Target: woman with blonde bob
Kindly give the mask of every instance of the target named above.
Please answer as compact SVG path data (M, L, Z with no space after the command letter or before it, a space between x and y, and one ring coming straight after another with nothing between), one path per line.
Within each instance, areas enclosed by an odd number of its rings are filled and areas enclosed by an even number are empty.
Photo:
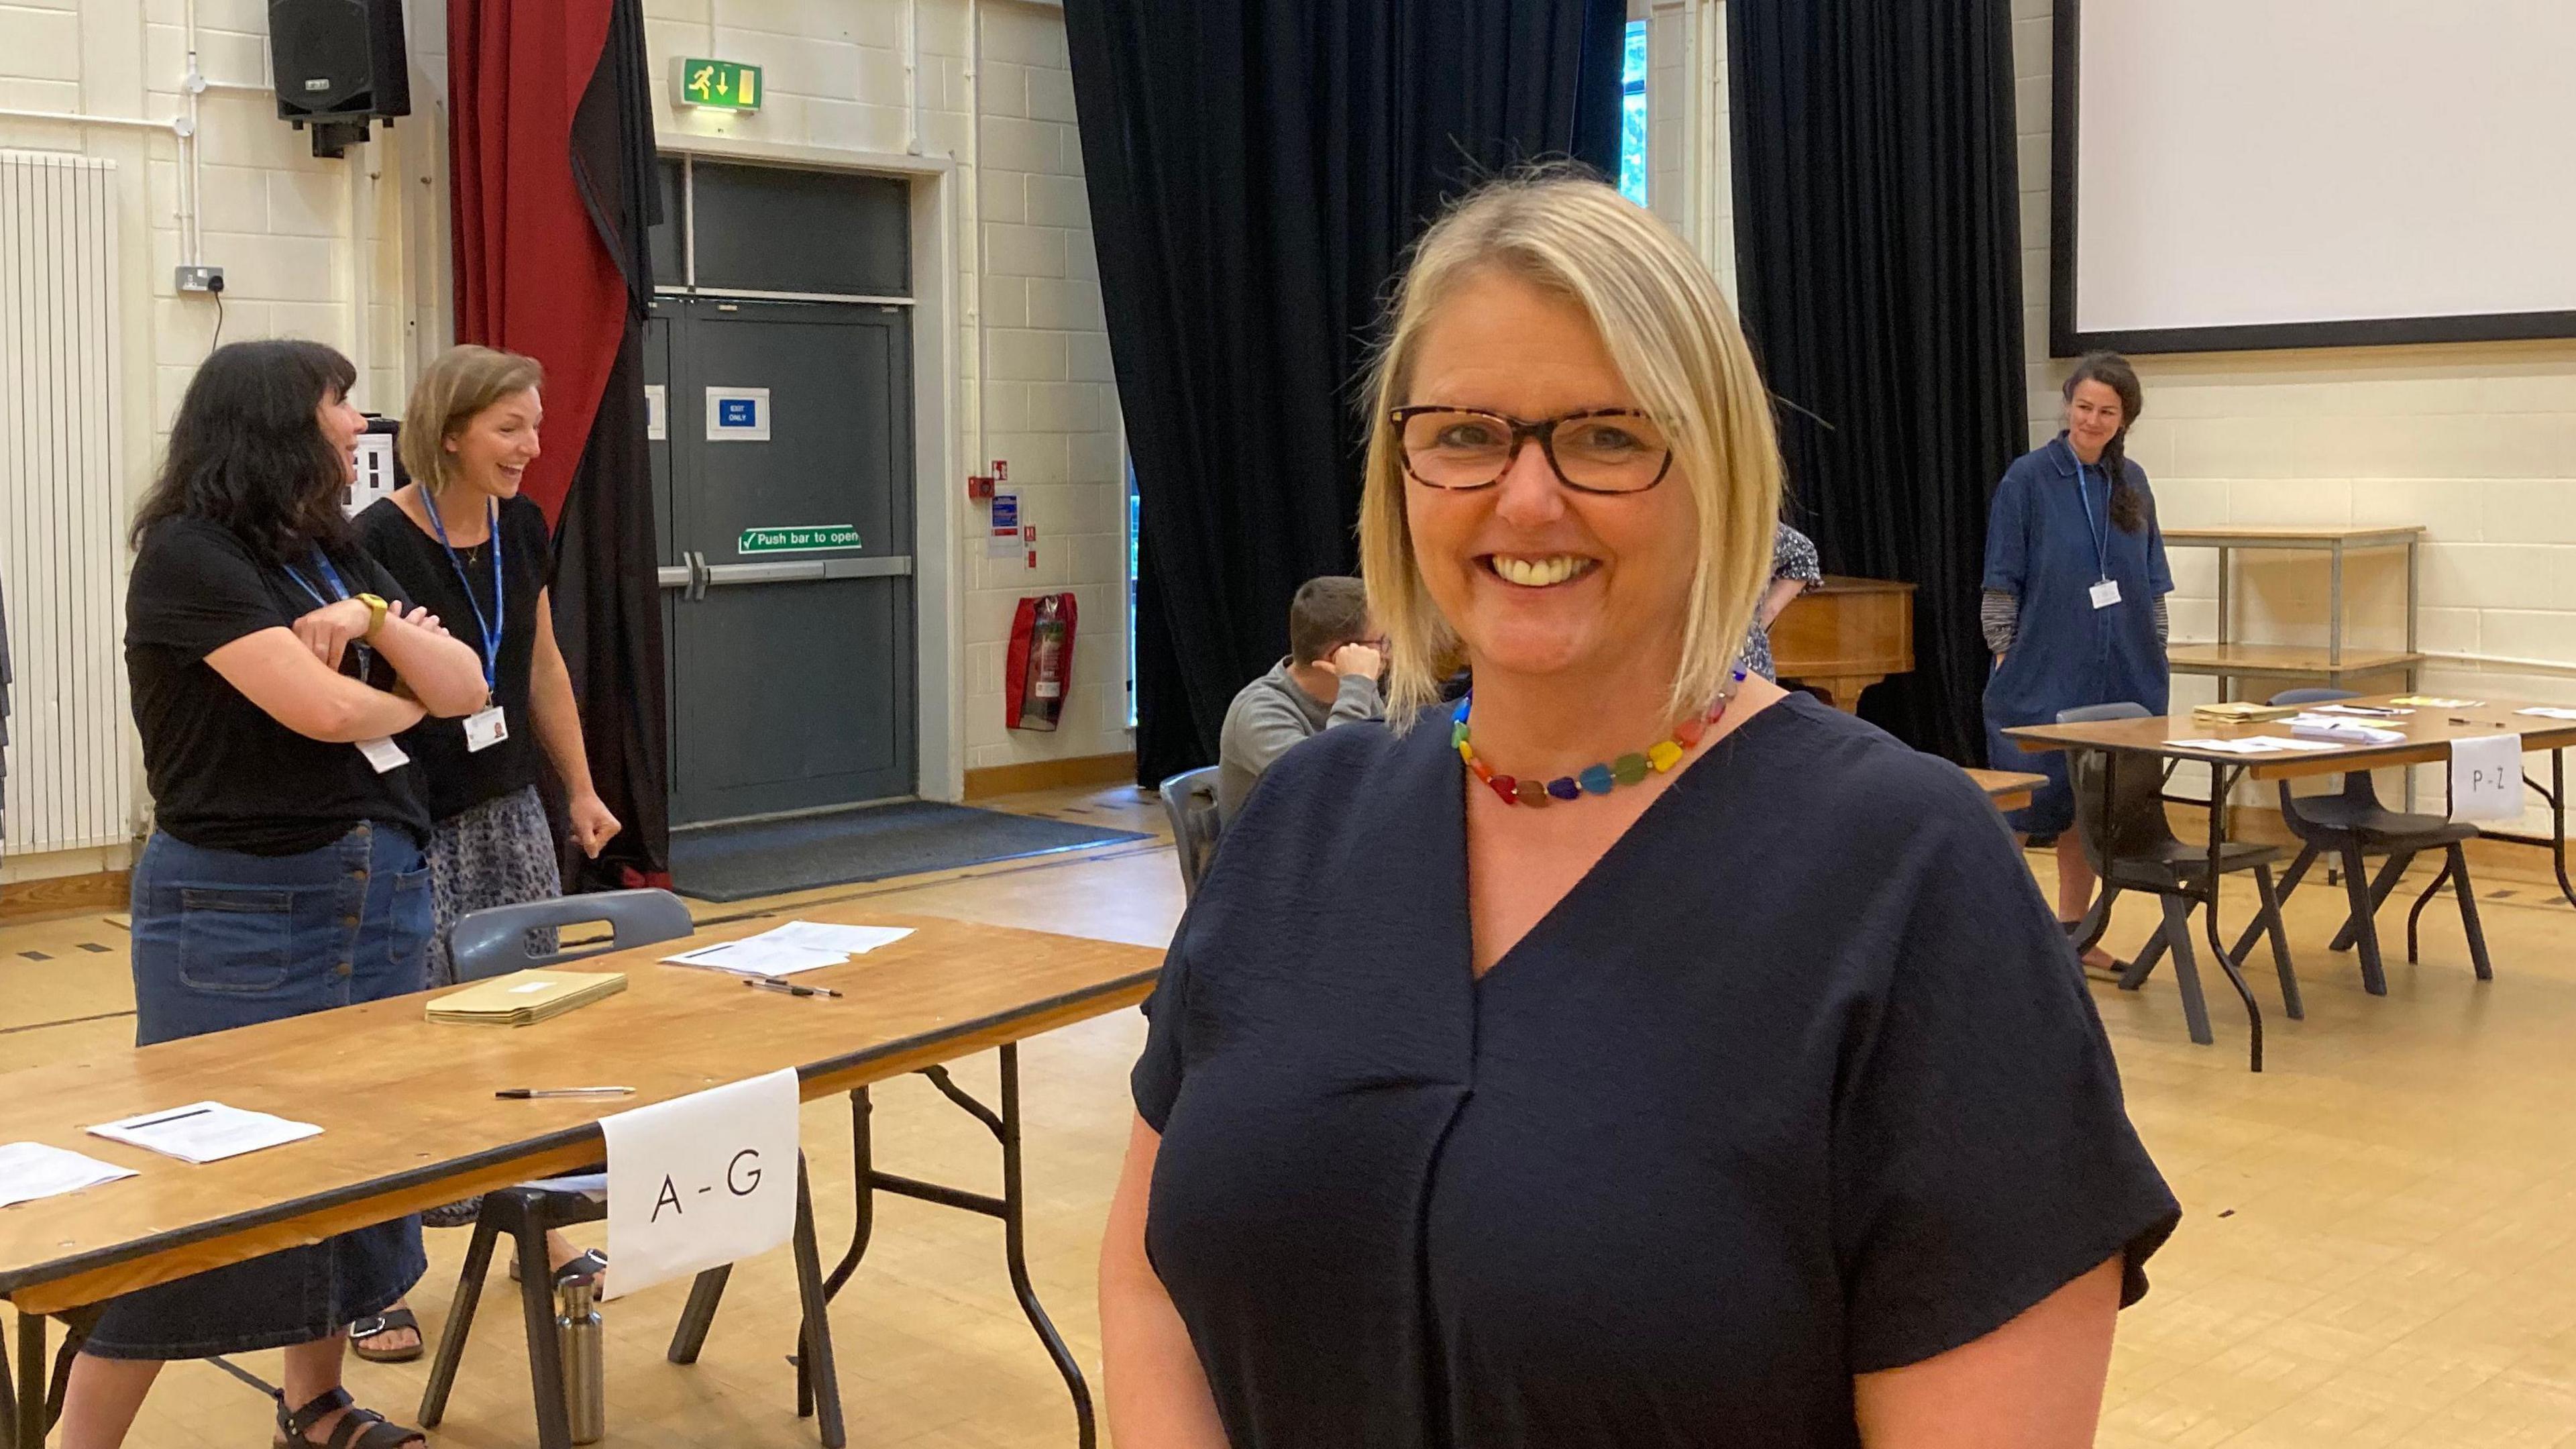
M1390 723L1328 731L1280 760L1233 824L1170 950L1133 1080L1138 1115L1103 1247L1101 1298L1110 1421L1120 1449L1280 1446L2072 1446L2091 1443L2118 1306L2145 1291L2140 1269L2179 1214L2125 1116L2109 1051L2063 937L1993 810L1955 767L1732 667L1769 578L1780 477L1764 388L1710 274L1666 227L1598 182L1544 172L1487 185L1431 228L1405 276L1373 375L1361 546L1372 610L1392 644ZM1439 680L1464 666L1473 694L1437 706Z
M442 987L456 980L449 942L456 922L473 911L561 895L557 845L537 786L548 764L563 785L574 843L594 858L621 826L594 789L570 676L551 623L552 542L543 512L520 492L525 472L541 453L543 368L527 356L470 344L453 348L424 369L409 398L398 448L411 481L357 516L357 531L367 550L415 598L432 603L454 634L475 647L491 694L485 709L462 720L425 720L402 741L419 762L433 827L428 853L434 924L428 955L428 986ZM419 1325L406 1301L349 1326L354 1352L374 1362L406 1362L424 1351ZM558 1278L600 1272L606 1261L554 1233L548 1243ZM432 1227L471 1223L476 1200L426 1213Z

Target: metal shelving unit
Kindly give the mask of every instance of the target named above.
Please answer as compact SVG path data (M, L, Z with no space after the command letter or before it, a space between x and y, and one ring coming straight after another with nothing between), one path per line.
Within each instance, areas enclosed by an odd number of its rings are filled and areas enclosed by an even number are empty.
M2418 609L2420 597L2420 546L2425 530L2421 525L2326 529L2255 527L2176 529L2162 534L2168 547L2204 547L2217 549L2217 639L2206 643L2175 642L2167 650L2173 672L2216 676L2220 699L2227 699L2232 681L2254 679L2321 678L2338 687L2351 677L2403 671L2408 692L2420 688ZM2238 550L2322 551L2329 555L2327 643L2326 648L2250 643L2230 638L2231 552ZM2406 568L2405 644L2403 650L2348 649L2345 644L2345 560L2350 553L2403 548Z

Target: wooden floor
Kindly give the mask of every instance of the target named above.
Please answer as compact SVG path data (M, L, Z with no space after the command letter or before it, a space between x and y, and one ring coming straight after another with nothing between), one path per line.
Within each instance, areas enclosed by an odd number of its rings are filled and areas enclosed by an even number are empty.
M2121 1059L2133 1114L2188 1210L2183 1226L2153 1266L2154 1293L2123 1318L2100 1441L2105 1446L2576 1446L2576 914L2534 875L2490 871L2480 885L2498 979L2476 984L2448 904L2429 910L2424 964L2402 963L2402 912L2390 907L2390 995L2366 997L2351 957L2328 954L2341 892L2308 888L2288 908L2309 1019L2281 1020L2273 987L2257 979L2270 1017L2269 1071L2246 1073L2241 1010L2211 972L2216 1047L2189 1045L2165 970L2137 994L2093 988ZM853 1445L969 1449L1075 1443L1064 1390L1012 1302L996 1223L928 1205L884 1200L868 1260L834 1314ZM814 1430L792 1416L793 1277L784 1253L741 1267L703 1359L686 1369L660 1358L685 1285L670 1285L609 1306L610 1446L811 1446ZM1097 1380L1092 1261L1130 1112L1124 1077L1142 1038L1141 1018L1126 1012L1024 1047L1031 1252L1038 1287ZM786 899L871 897L910 910L1159 945L1178 917L1182 894L1168 844L1130 845ZM131 1040L123 919L93 914L0 928L0 1069L117 1048ZM478 1447L532 1442L515 1300L497 1273L439 1443ZM890 1170L998 1190L991 1139L916 1078L877 1091L878 1163ZM265 1400L223 1366L197 1361L170 1367L130 1442L142 1449L264 1444ZM826 1101L804 1109L828 1257L850 1221L846 1108ZM1161 832L1160 810L1132 788L1034 795L996 804ZM416 1406L423 1367L352 1364L352 1388L400 1420ZM452 1288L464 1233L437 1232L416 1305L434 1333ZM2125 904L2108 944L2127 956L2149 930L2152 903ZM232 1368L274 1382L274 1353L243 1355ZM990 1056L963 1064L960 1081L989 1093ZM702 906L710 919L773 905Z

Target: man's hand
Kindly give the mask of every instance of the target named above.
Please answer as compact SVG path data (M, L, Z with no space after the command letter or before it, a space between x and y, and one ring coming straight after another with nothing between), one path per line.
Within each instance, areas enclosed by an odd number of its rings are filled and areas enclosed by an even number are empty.
M1358 676L1374 680L1380 677L1384 663L1384 656L1380 650L1367 644L1354 643L1343 645L1336 649L1326 661L1338 676Z

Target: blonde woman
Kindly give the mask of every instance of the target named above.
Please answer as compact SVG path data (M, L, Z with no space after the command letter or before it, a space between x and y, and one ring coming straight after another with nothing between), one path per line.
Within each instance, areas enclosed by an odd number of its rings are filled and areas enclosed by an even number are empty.
M1543 175L1488 186L1431 229L1405 279L1376 371L1360 543L1372 610L1392 644L1391 725L1346 726L1290 752L1236 823L1172 946L1133 1083L1138 1114L1103 1248L1101 1295L1109 1416L1120 1449L1296 1447L2089 1445L2119 1306L2145 1291L2140 1269L2179 1214L2125 1116L2110 1053L2063 937L1994 813L1956 768L1731 667L1771 571L1779 472L1762 383L1708 273L1668 229L1597 182ZM1474 693L1434 708L1439 679L1467 665Z
M593 788L568 669L555 640L547 585L553 550L543 513L519 492L526 469L540 454L542 368L533 358L465 345L440 356L420 377L409 400L399 445L411 482L361 513L356 525L365 548L413 597L426 603L478 652L491 693L485 709L461 720L427 720L402 741L416 759L434 828L428 852L435 926L428 953L428 984L434 988L455 981L449 938L457 920L477 910L562 894L556 845L538 789L540 768L549 761L565 790L573 838L593 858L621 826ZM355 1351L371 1361L402 1362L421 1356L422 1336L406 1304L351 1325ZM596 1272L605 1262L557 1238L552 1245L558 1271ZM472 1221L470 1201L426 1215L433 1226Z

